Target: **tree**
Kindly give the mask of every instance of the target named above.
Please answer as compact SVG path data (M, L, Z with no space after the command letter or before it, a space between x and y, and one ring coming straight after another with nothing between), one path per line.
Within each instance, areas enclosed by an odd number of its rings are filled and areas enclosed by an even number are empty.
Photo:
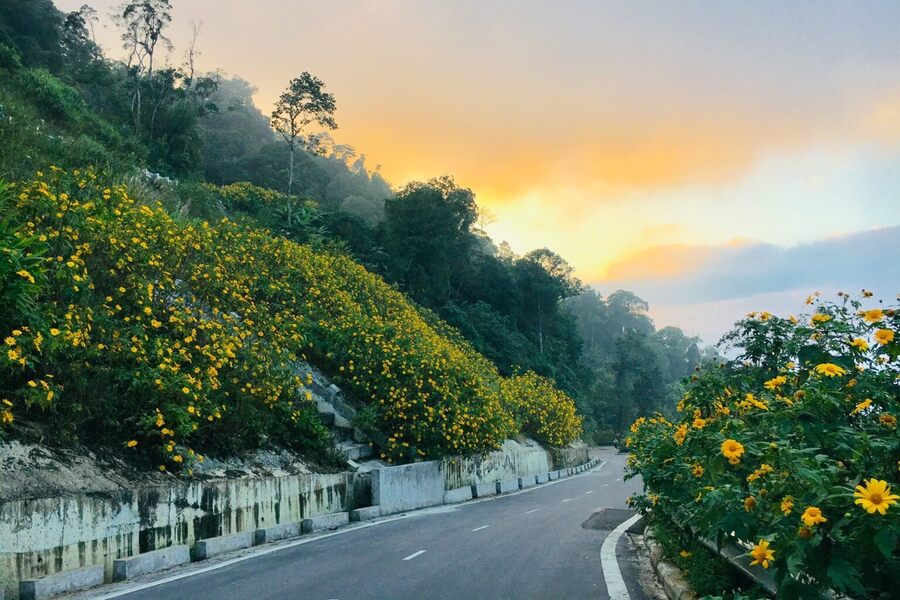
M403 286L416 300L437 310L455 294L466 274L471 250L476 238L472 230L478 214L474 194L470 189L459 187L452 178L446 176L423 182L412 182L399 191L396 197L385 202L384 245L391 259L390 276Z
M289 171L287 194L290 199L293 188L294 174L294 156L296 147L301 144L305 150L315 153L318 144L315 136L305 136L304 134L309 126L315 124L327 130L337 130L337 124L333 116L336 106L334 95L323 91L324 84L321 80L307 72L303 72L300 76L292 80L277 101L271 116L272 127L278 132L289 146ZM287 212L290 221L290 205Z
M171 43L163 34L163 30L171 21L171 5L169 0L131 0L120 7L120 12L113 14L113 20L122 30L121 37L124 49L128 52L127 65L132 77L132 110L135 132L140 133L142 105L141 89L144 78L151 78L153 74L155 53L159 44L166 48L171 48Z
M522 290L527 313L530 313L537 332L539 351L544 354L545 330L549 314L557 314L559 302L577 294L582 290L582 284L574 275L574 269L559 255L546 248L542 248L530 252L516 262L516 267L520 286Z

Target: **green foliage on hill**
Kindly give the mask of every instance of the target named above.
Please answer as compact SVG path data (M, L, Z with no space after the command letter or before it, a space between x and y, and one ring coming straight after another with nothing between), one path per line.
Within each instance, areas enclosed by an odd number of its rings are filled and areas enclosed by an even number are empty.
M642 300L620 291L604 300L583 288L564 259L546 248L518 256L505 245L498 246L482 231L485 218L472 191L456 184L450 176L410 183L395 193L354 149L319 133L304 140L294 159L294 196L284 193L288 179L288 152L252 99L254 88L244 80L194 72L190 63L180 67L162 65L158 49L154 68L143 48L126 63L107 59L91 39L92 13L88 8L64 15L45 0L0 4L0 179L28 181L51 164L70 171L90 165L111 176L110 188L125 184L131 196L159 203L176 222L208 222L214 229L236 220L269 235L309 246L317 256L344 256L384 279L416 305L416 313L444 340L487 358L496 372L488 378L540 376L554 381L586 417L587 438L606 442L637 414L673 408L679 381L700 361L695 341L673 328L655 333ZM404 456L412 446L431 454L444 444L430 433L406 431L401 417L379 416L390 434L404 429L404 436L386 435L381 441L389 449L389 456ZM22 241L6 226L10 256L31 257L33 250L13 251ZM167 12L166 0L141 3L128 19L145 10ZM347 380L365 401L374 393L366 384ZM340 378L343 365L318 356ZM135 49L135 34L124 28L123 43ZM159 30L152 39L165 44L165 18ZM564 410L566 423L561 430L571 430L572 420Z

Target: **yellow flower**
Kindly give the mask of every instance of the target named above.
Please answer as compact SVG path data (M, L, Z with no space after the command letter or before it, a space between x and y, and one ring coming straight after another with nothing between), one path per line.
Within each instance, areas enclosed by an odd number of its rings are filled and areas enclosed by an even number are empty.
M673 435L673 439L675 440L676 444L680 446L684 443L688 430L687 424L681 424Z
M847 372L841 367L837 365L830 363L823 363L815 366L815 372L819 374L828 377L844 376Z
M885 515L888 508L897 503L900 497L891 493L891 488L886 481L873 478L864 481L865 485L858 485L854 493L855 503L859 505L870 514L878 511L880 515Z
M862 352L868 351L869 346L868 342L862 338L856 338L852 340L850 345L854 348Z
M180 454L172 457L172 460L177 463L181 463L183 462L183 458Z
M55 337L55 336L59 335L60 331L59 329L55 328L50 328L50 330L49 331L51 335Z
M765 382L764 387L769 390L774 390L782 385L786 384L786 376L780 375L776 377Z
M774 561L774 553L775 551L770 548L770 543L766 540L760 540L753 548L750 552L750 556L754 559L751 563L751 566L760 565L764 568L769 568L769 561Z
M700 476L701 478L704 473L704 467L698 464L697 464L692 467L692 472L693 476L699 478Z
M832 317L826 314L820 313L816 313L818 314L813 315L811 319L811 324L814 326L821 323L824 323L831 320Z
M811 506L806 509L801 517L802 522L807 526L811 527L827 521L818 507Z
M35 284L35 280L32 274L26 270L23 269L16 272L17 275L24 278L30 282L31 284Z
M695 417L692 423L692 426L697 429L701 429L705 427L709 422L709 421L700 417Z
M752 512L756 506L756 499L752 496L748 496L743 502L744 508L746 512Z
M691 556L693 554L692 553L686 550L682 549L679 553L679 555L683 558L687 558Z
M886 345L890 343L894 340L895 335L894 331L887 329L879 329L875 332L874 337L877 343L881 345Z
M873 309L866 311L862 312L861 315L866 322L870 323L874 323L882 320L883 316L883 311L880 309Z
M851 411L851 415L855 415L861 412L867 408L872 405L872 400L868 398L857 404L855 408Z
M781 502L780 509L786 517L788 515L792 512L794 505L794 500L792 496L788 495L783 498Z
M884 413L879 416L879 421L884 425L891 428L896 427L897 423L897 418L893 415L889 413Z
M133 448L137 446L138 445L138 441L136 440L131 440L127 442L126 445L129 448Z
M4 343L9 346L14 346L17 344L17 340L13 337L9 337L5 338Z
M721 453L727 458L731 464L738 464L744 452L744 446L740 443L733 439L726 439L721 446Z

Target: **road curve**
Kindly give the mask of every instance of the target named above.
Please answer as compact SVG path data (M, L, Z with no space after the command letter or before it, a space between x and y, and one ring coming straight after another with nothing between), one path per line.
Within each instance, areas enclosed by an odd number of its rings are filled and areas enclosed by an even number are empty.
M520 492L480 501L413 512L401 518L352 529L258 555L209 570L215 563L195 563L189 571L163 576L158 585L134 590L134 585L94 591L90 597L121 598L125 600L165 600L374 599L430 599L519 598L552 599L609 598L601 562L601 546L611 530L631 515L623 510L596 512L600 509L625 509L625 499L640 488L639 482L623 482L624 455L605 452L606 465L592 471ZM634 560L618 560L627 590L613 590L613 597L646 598L637 582ZM621 556L631 552L623 537L615 548Z

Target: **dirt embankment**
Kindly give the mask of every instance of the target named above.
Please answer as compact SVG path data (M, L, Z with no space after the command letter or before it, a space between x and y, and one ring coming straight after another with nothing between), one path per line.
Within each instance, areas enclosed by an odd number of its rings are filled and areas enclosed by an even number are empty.
M87 448L61 449L15 441L0 443L0 502L56 496L68 494L98 492L114 492L140 485L169 483L175 480L277 476L313 472L313 468L298 455L287 450L258 450L241 456L224 459L209 457L200 465L195 465L192 476L163 473L131 465L116 457L98 456Z

